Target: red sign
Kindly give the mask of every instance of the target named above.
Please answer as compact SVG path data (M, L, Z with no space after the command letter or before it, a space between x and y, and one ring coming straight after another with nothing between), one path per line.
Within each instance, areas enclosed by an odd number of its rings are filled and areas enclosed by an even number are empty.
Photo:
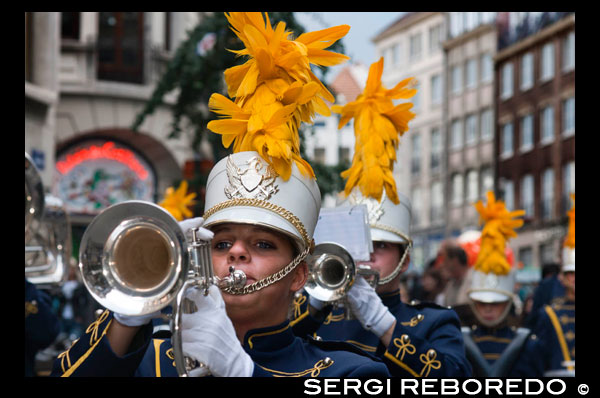
M66 155L65 160L56 162L56 167L59 172L64 175L77 165L83 162L96 159L107 159L114 160L123 164L130 168L142 180L148 179L148 172L144 166L137 160L135 154L130 150L123 148L115 148L115 143L109 141L100 146L93 145L88 148L83 148L72 154Z

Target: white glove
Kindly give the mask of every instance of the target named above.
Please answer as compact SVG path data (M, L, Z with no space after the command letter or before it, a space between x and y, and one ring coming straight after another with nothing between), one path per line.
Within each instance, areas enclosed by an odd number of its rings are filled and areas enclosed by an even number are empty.
M321 311L327 304L328 303L317 299L311 295L309 295L309 305L316 309L316 310Z
M225 312L225 305L219 288L213 285L209 289L209 294L205 297L201 289L191 289L186 293L186 297L194 301L198 310L191 314L182 314L182 348L184 355L192 358L206 365L212 375L226 377L251 377L254 369L254 364L251 358L244 350L237 337L233 325Z
M158 318L162 316L161 311L157 311L146 315L136 316L130 316L117 313L114 313L114 318L121 324L127 326L133 327L142 326L149 323L154 318Z
M201 217L194 218L188 219L178 222L178 223L187 239L191 241L191 229L195 228L199 228L198 236L201 240L205 240L209 241L214 237L214 233L206 228L200 228L204 223L204 219Z
M353 286L349 290L347 295L348 303L353 315L359 320L363 328L372 332L380 338L391 328L395 321L395 317L390 313L388 309L383 303L373 287L360 275L358 275Z

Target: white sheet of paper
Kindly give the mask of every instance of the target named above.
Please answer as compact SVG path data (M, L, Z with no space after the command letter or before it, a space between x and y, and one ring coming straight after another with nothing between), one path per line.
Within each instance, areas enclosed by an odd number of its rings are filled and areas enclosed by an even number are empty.
M314 233L315 244L326 242L331 242L340 244L345 247L352 256L355 261L369 261L372 250L372 244L370 230L368 223L368 212L365 204L348 207L324 208L320 210L319 218Z

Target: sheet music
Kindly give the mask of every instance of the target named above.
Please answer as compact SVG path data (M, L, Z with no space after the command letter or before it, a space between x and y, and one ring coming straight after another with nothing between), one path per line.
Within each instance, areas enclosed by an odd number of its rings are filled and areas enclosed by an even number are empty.
M315 229L314 236L315 244L326 242L331 242L340 244L345 247L352 256L355 261L368 261L370 258L370 253L373 251L369 225L368 224L368 212L365 204L348 207L324 208L320 210L319 218Z

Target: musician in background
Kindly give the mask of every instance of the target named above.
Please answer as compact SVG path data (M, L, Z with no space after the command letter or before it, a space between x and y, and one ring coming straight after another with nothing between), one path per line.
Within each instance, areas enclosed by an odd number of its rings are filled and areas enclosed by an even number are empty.
M515 271L506 257L506 243L510 237L517 237L513 229L522 226L523 220L512 218L525 214L522 210L509 212L502 201L496 201L492 191L488 191L486 207L481 200L474 205L479 212L481 222L486 222L480 237L480 245L471 245L475 260L473 265L471 283L467 291L470 306L476 320L462 328L467 356L472 366L474 377L542 377L542 354L537 337L527 328L517 328L518 321L511 318L511 311L519 300L515 293Z
M269 49L275 45L290 57L301 57L289 68L294 68L292 85L263 69L245 79L246 65L226 70L226 78L237 72L235 83L245 82L245 107L215 93L209 103L210 109L222 114L235 111L234 120L223 119L209 123L208 128L222 134L225 146L234 145L234 153L216 164L208 177L204 217L181 222L186 235L191 227L200 227L196 232L201 239L212 241L212 260L216 277L223 278L234 268L245 273L247 280L245 287L221 290L213 285L206 296L197 288L185 293L196 304L197 312L183 315L182 326L183 354L205 365L213 376L358 377L389 377L386 366L376 358L345 343L339 344L302 339L294 335L289 325L288 312L295 294L306 282L308 271L304 259L314 247L312 236L320 209L320 194L311 166L299 156L298 124L324 103L320 97L333 98L318 81L296 81L297 77L313 75L296 68L308 67L309 58L297 51L301 44L290 43L280 24L276 36L269 24L255 22L264 17L258 13L232 13L227 15L238 36L248 45L248 34L262 36L253 40L254 46L274 40L281 40L261 51L261 63L272 55ZM95 375L177 376L170 340L153 338L151 320L157 313L144 316L125 316L106 311L67 352L63 353L55 363L54 374L62 376ZM340 26L326 30L331 44L346 34L349 26ZM302 46L313 46L312 35L297 38L304 41ZM331 53L332 61L347 59L339 54ZM191 375L202 375L206 372L202 368L191 371ZM228 138L232 126L240 135ZM319 51L320 59L327 56L327 51ZM285 90L280 97L271 90ZM319 49L329 46L317 41ZM229 86L230 92L236 92L237 88ZM254 137L249 131L258 132Z
M342 114L340 128L353 117L371 122L355 123L356 147L352 167L341 176L348 179L345 191L348 200L341 205L365 204L369 212L369 222L374 251L366 265L379 272L381 284L375 289L359 274L347 294L349 309L356 319L346 320L343 308L332 309L330 303L320 301L307 293L297 298L298 311L293 321L295 332L299 335L315 335L326 341L346 341L365 351L373 353L384 361L393 376L410 377L465 377L470 375L470 367L465 357L459 319L453 310L430 303L402 303L400 293L400 275L407 269L410 259L409 251L412 243L409 233L411 213L411 205L407 197L397 192L392 172L399 138L408 128L407 122L415 116L409 109L413 105L407 102L394 107L392 99L412 97L417 91L409 87L411 78L401 82L390 91L381 85L381 76L384 62L382 58L371 65L365 91L356 101L334 109Z
M52 310L51 298L44 292L36 288L36 286L25 279L25 376L35 376L35 357L37 352L47 347L55 341L60 331L60 321L58 317Z
M538 311L537 322L534 330L544 348L545 359L544 368L544 377L556 377L575 376L575 207L574 202L575 198L573 193L573 208L567 212L569 219L568 231L564 243L562 251L562 267L558 278L564 288L564 295L553 299L550 304L546 305Z

